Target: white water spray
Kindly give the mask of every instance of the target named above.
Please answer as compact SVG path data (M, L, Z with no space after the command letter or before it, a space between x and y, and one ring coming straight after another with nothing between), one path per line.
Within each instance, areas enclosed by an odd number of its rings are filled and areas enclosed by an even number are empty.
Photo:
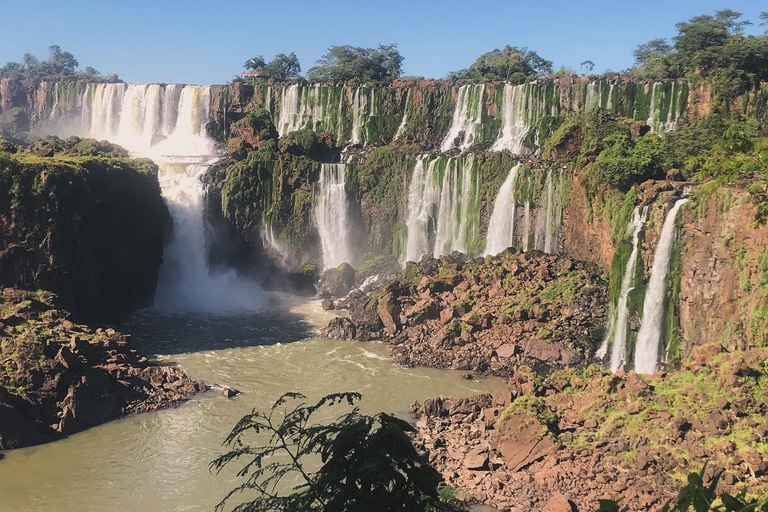
M646 205L641 211L639 207L635 208L632 221L627 228L632 230L632 249L622 277L621 286L615 315L612 319L608 334L597 352L596 356L601 359L606 357L608 346L611 345L611 358L609 368L614 372L626 364L626 345L628 334L628 323L629 319L628 302L629 295L634 288L635 270L639 252L639 236L646 220L648 209Z
M487 239L484 255L495 255L514 245L516 204L515 195L515 190L518 170L521 164L517 164L510 171L505 181L502 185L497 195L488 228Z
M684 198L678 200L667 215L661 231L655 252L650 278L644 301L642 321L638 334L635 352L635 362L634 366L637 373L650 374L656 371L658 363L664 317L664 309L666 286L666 279L669 269L671 256L675 238L675 224L678 211L689 199Z
M322 164L318 193L318 198L315 205L315 214L322 247L324 269L334 268L345 262L354 265L354 261L350 241L349 205L345 185L345 176L346 168L344 164Z
M445 152L457 147L462 151L466 150L473 144L476 127L481 123L482 110L484 91L484 85L464 85L460 87L450 129L443 141L441 147L441 151ZM458 145L456 142L458 138Z

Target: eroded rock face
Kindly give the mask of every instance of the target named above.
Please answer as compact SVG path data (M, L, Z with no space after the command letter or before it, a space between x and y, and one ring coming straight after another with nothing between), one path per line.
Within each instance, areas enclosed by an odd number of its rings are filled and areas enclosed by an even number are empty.
M768 459L765 455L768 444L767 404L760 399L768 389L763 363L768 355L766 348L727 352L718 344L699 346L678 372L645 376L620 371L614 374L593 366L583 371L568 369L554 372L545 379L529 369L519 368L510 380L508 391L494 395L481 395L468 399L436 398L411 407L417 418L416 445L429 453L430 460L450 484L465 489L482 502L504 510L597 510L599 498L618 500L632 511L656 510L681 487L674 475L699 471L708 460L705 481L723 471L718 491L733 493L745 482L752 493L761 494L768 490Z
M65 312L55 309L52 294L45 292L26 292L5 287L0 300L0 357L4 362L0 370L0 450L22 447L51 441L125 415L152 410L181 403L194 394L205 390L205 384L190 380L179 368L154 365L130 346L129 337L109 329L95 331L69 321Z
M582 364L589 358L591 346L600 338L606 317L606 285L595 267L565 258L533 252L519 253L509 250L498 256L476 261L462 257L445 257L425 260L418 264L409 263L407 268L384 283L382 287L367 296L350 297L345 304L350 310L350 319L344 321L344 329L337 320L325 332L325 336L344 337L346 333L359 340L379 338L391 343L392 357L401 364L468 370L508 375L514 367L524 363L543 372L562 367Z
M58 295L63 306L80 320L97 322L117 319L134 309L151 305L162 260L163 240L170 218L157 181L157 167L148 160L121 158L121 148L75 137L65 141L57 138L43 139L27 149L36 155L56 156L45 161L25 154L0 155L0 286L50 290Z

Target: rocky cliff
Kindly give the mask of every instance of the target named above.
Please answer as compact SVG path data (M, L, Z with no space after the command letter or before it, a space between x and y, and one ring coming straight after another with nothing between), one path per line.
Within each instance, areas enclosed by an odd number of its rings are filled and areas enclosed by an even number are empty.
M131 160L121 148L86 139L46 139L27 148L8 145L0 156L0 285L53 291L60 297L63 306L79 319L91 321L117 318L134 309L151 305L162 258L162 245L169 218L158 184L156 166L149 160Z

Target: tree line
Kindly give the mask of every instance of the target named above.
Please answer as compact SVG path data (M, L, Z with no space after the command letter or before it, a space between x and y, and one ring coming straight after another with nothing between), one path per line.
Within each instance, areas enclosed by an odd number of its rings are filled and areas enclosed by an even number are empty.
M10 61L0 68L0 76L11 76L19 74L41 77L42 76L80 76L88 78L98 78L108 81L118 81L117 74L106 76L102 75L99 71L90 66L86 66L82 71L78 71L79 63L72 53L62 50L59 45L52 45L48 47L49 55L47 59L42 61L34 55L27 53L23 55L20 62Z

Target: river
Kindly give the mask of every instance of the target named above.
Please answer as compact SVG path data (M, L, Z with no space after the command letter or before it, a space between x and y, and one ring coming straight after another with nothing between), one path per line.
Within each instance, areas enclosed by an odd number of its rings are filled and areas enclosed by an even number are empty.
M172 313L155 310L141 311L120 328L133 334L134 346L163 364L177 363L191 377L212 384L230 385L244 393L228 400L214 390L200 395L179 407L127 417L45 445L9 451L0 463L0 510L18 512L128 512L211 511L224 495L238 484L233 467L217 475L209 472L208 463L224 451L221 443L238 420L254 408L266 409L285 391L298 391L313 399L334 391L354 390L364 394L360 409L368 413L383 411L407 417L411 402L439 395L468 396L482 392L498 392L506 387L500 379L465 380L460 372L398 366L389 359L386 346L377 342L336 341L314 337L313 330L326 323L332 314L321 310L319 302L274 295L265 311L219 315L207 313Z

